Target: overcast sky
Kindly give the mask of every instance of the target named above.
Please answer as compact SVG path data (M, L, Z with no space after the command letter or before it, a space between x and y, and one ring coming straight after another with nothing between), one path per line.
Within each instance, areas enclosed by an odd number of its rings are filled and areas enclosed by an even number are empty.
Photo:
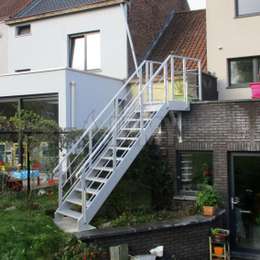
M190 5L191 10L206 8L206 0L188 0Z

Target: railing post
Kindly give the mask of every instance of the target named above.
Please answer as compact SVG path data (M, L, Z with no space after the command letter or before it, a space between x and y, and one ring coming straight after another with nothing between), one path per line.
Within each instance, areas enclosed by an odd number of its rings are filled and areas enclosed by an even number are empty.
M85 224L86 218L86 179L85 170L81 176L81 181L82 197L82 208L83 220Z
M89 166L90 170L92 167L92 154L93 146L92 131L92 127L89 131L88 137L89 141L89 155L90 161Z
M199 84L198 89L199 99L201 102L202 98L202 71L201 66L201 62L199 59L198 64L198 86Z
M62 169L62 165L60 165L59 168L59 207L61 207L63 198L63 179L64 177Z
M183 88L184 96L184 100L187 104L188 100L188 90L187 77L186 62L186 58L183 58Z
M145 66L145 83L146 85L149 81L150 77L150 70L149 72L150 66L150 61L146 61ZM150 93L149 92L149 88L147 88L147 96L149 101L150 101L149 98Z
M165 101L167 104L168 100L168 84L169 86L168 81L168 63L166 62L164 66L164 80L165 96Z
M153 75L153 70L154 70L153 66L153 62L150 63L150 67L149 71L150 69L149 82L150 80L149 89L149 100L152 104L153 100L153 81L152 83L151 79Z
M112 139L113 147L113 168L115 169L117 161L116 162L117 156L117 151L116 149L117 145L116 141L117 135L117 127L118 121L117 123L118 117L118 100L117 98L115 99L114 108L115 125L115 127L113 133Z
M175 88L174 90L175 86L175 71L174 60L174 56L171 56L171 80L172 96L172 100L174 100L175 96Z
M142 68L140 68L140 75L141 75L139 79L139 98L140 114L140 129L143 129L143 104L144 106L143 101L143 96L142 87L143 83L142 72Z

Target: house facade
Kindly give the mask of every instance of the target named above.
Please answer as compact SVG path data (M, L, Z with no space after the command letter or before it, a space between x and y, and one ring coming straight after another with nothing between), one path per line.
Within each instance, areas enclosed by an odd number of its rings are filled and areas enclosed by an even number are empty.
M0 7L0 74L8 73L8 27L6 24L6 20L10 19L8 18L14 15L19 11L24 8L27 4L31 2L31 0L24 0L18 1L13 0L9 1L1 2Z
M191 111L182 113L182 123L181 132L176 131L176 127L171 117L166 118L162 126L162 130L158 138L175 177L175 205L189 205L195 200L195 196L200 184L206 182L215 186L222 198L227 212L227 226L231 232L231 244L233 254L244 259L258 259L260 254L260 237L258 220L260 212L259 208L260 202L259 198L260 194L259 184L260 178L260 137L259 133L260 125L260 119L259 100L253 99L249 83L259 81L259 72L258 59L260 52L258 44L259 37L256 32L259 22L259 1L249 1L237 0L221 1L208 0L207 5L203 21L199 28L205 27L203 37L207 45L207 71L217 78L219 100L211 101L195 102L191 104ZM199 20L197 13L197 18L183 36L177 31L175 35L167 36L161 46L167 47L167 42L176 47L176 42L170 40L171 37L180 38L179 42L184 43L189 41L189 36L195 31L198 36L199 31L196 25ZM192 47L180 49L180 51L191 51ZM194 11L186 16L190 18L195 16ZM156 56L162 52L159 45ZM185 20L185 14L178 23ZM197 48L202 45L200 38ZM174 32L174 28L169 31Z
M221 100L232 100L251 99L251 93L248 87L249 82L259 81L259 59L260 47L258 43L259 41L259 35L255 33L258 29L258 25L260 21L259 12L260 6L258 1L235 0L229 1L221 0L217 1L211 0L207 0L207 48L208 70L218 77L218 84L219 96ZM219 15L221 12L221 20Z
M152 48L152 42L160 38L160 33L165 27L176 11L189 9L187 2L178 0L173 1L113 0L104 1L100 0L69 1L31 1L8 1L8 10L13 10L4 15L1 29L3 33L0 56L4 58L0 60L0 84L1 88L0 99L0 114L9 117L14 116L18 111L29 110L55 121L63 128L87 128L122 86L124 82L135 69L134 59L138 65L145 58ZM18 139L11 144L3 144L1 160L8 161L14 168L19 162L19 150ZM153 21L156 14L157 20ZM32 159L38 161L37 157Z

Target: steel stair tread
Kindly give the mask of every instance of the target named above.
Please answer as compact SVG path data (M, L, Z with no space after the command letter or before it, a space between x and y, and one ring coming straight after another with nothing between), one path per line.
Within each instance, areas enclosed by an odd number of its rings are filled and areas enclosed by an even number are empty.
M73 204L80 206L82 205L82 201L81 198L73 197L72 198L68 198L66 201ZM89 204L88 201L87 203L86 201L86 208Z
M130 147L116 147L117 150L122 150L126 151L130 150ZM113 150L113 147L108 148L111 149Z
M59 214L70 217L71 218L78 220L82 217L82 213L69 209L58 209L57 212Z
M112 157L103 157L100 159L104 160L113 161L114 158ZM118 161L122 161L123 159L124 158L116 157L117 162Z
M99 192L99 190L88 188L86 189L86 193L87 193L95 195ZM76 188L76 191L82 192L82 188L81 187L77 187L79 188Z
M121 131L139 131L142 129L140 128L122 128Z
M92 177L87 177L86 180L89 181L102 183L106 183L107 181L108 180L104 178Z
M105 167L101 166L99 167L97 166L92 169L94 170L101 171L112 172L113 170L113 168L111 167Z
M127 140L131 141L135 141L138 139L134 137L118 137L115 139L122 141L127 141Z
M133 119L129 119L126 121L131 122L139 122L142 120L140 118L136 118L136 120L134 117ZM150 118L143 118L143 121L150 121Z

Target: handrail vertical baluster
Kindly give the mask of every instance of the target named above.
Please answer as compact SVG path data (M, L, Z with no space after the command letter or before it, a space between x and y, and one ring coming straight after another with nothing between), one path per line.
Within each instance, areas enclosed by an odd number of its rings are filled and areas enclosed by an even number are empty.
M113 168L114 170L116 166L117 152L116 147L117 145L116 141L117 137L117 126L114 128L112 140L113 144ZM117 124L118 116L118 99L115 99L114 106L114 110L115 124Z
M63 199L63 179L64 177L62 169L62 165L60 165L59 168L59 207L61 207Z
M175 56L171 56L171 80L172 96L172 101L174 100L175 96L175 88L174 90L175 86L175 67L174 60L175 62L174 57Z
M184 102L186 102L187 104L188 100L188 91L187 76L187 72L186 65L187 61L186 63L186 58L183 58L183 88L184 98Z
M152 104L153 100L153 81L150 80L152 78L153 74L154 67L153 66L153 62L150 62L150 70L149 81L150 81L149 88L149 100Z
M199 84L198 89L199 99L201 102L202 98L202 71L201 66L201 62L199 59L198 64L198 86Z
M139 86L139 90L138 92L139 98L140 114L140 129L143 129L143 108L144 110L143 105L143 93L142 89L143 81L142 73L143 75L142 68L140 68Z
M164 80L165 96L165 101L167 104L168 100L168 64L167 62L164 66L164 70L163 68L164 74Z

